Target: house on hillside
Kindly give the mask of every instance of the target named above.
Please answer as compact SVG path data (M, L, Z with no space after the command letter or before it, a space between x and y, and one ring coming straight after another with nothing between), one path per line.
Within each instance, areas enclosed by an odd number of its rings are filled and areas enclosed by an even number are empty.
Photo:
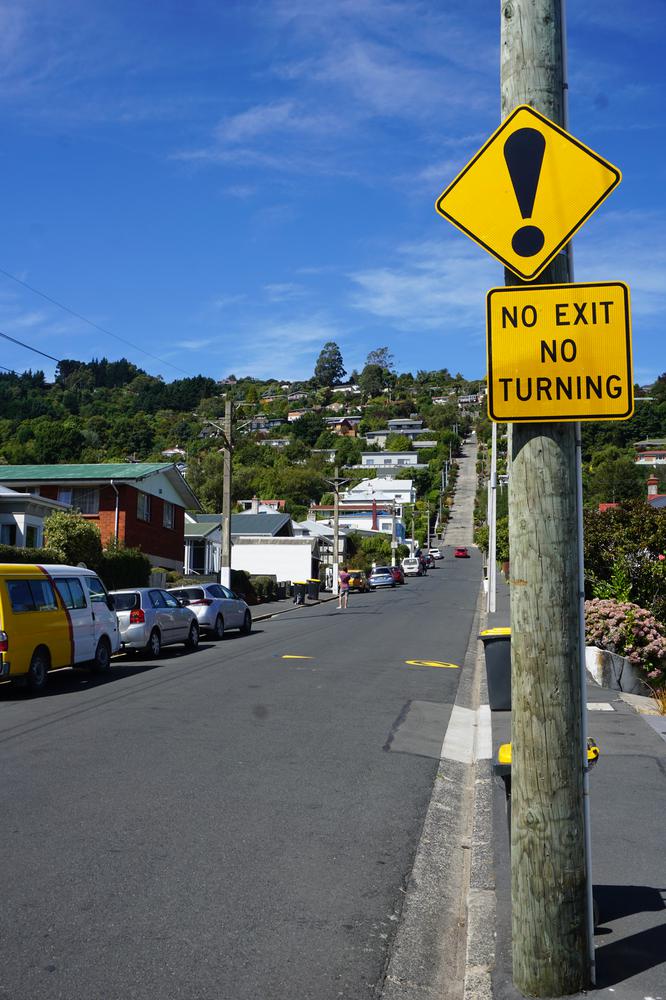
M0 544L24 548L38 548L44 545L44 521L53 511L70 510L69 505L28 492L20 492L0 484Z
M99 527L103 547L115 540L127 546L140 548L152 564L181 571L183 567L184 523L185 509L201 510L200 503L174 463L107 463L103 464L35 465L0 466L0 485L20 489L75 509Z
M385 451L381 452L361 452L361 468L380 468L384 471L389 470L398 470L404 468L408 468L418 470L428 468L427 463L423 463L419 462L419 454L415 451L394 452L392 451Z

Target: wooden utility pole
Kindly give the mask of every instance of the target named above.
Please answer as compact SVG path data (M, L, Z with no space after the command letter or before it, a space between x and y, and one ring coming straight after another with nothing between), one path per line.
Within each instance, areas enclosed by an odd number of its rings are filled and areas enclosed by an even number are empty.
M339 540L339 468L335 465L334 476L334 501L333 552L333 570L332 593L337 596L339 592L339 553L340 549Z
M537 997L570 995L589 985L586 897L580 674L575 426L567 423L522 424L511 424L511 485L509 513L511 560L512 692L512 906L514 983L521 992ZM501 0L501 78L502 120L520 104L530 105L559 125L564 123L563 45L561 0ZM568 259L561 254L538 278L538 285L569 282ZM506 285L523 283L506 271Z
M227 588L231 589L231 489L232 467L232 410L233 406L231 398L227 395L225 401L224 428L223 498L222 509L220 570L220 583Z

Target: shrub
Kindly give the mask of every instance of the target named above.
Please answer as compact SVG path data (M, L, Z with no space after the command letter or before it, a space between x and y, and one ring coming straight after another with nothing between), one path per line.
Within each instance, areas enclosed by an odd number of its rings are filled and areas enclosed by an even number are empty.
M248 604L253 605L258 603L257 595L252 584L250 574L245 571L231 569L231 587L232 591L240 595Z
M97 525L87 520L80 514L73 512L55 511L44 522L45 541L49 547L63 553L64 562L71 565L77 565L82 562L89 568L99 571L102 559L102 549L100 532Z
M149 585L151 565L147 557L138 548L127 548L121 545L113 545L103 552L99 569L100 576L109 590L116 590L131 587L141 587Z
M276 576L272 575L256 575L250 577L250 583L259 601L268 601L277 600L278 595L277 580Z
M658 686L666 682L666 630L649 611L629 602L622 603L615 600L594 599L585 602L585 632L587 644L625 656L634 665L642 669L652 686Z
M6 545L0 545L0 563L17 564L56 564L65 562L63 554L54 549L48 548L23 548Z

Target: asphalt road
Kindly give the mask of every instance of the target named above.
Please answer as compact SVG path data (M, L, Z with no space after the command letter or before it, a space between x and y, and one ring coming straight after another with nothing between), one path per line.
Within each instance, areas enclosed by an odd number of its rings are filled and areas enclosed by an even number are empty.
M86 673L53 675L47 695L32 700L8 688L0 688L0 742L2 749L1 935L0 998L15 1000L320 1000L370 998L381 981L438 763L400 732L415 705L438 706L430 723L443 734L460 676L459 668L406 664L407 659L463 664L481 577L481 559L453 560L450 548L436 570L393 591L351 596L348 611L338 612L333 602L259 623L248 638L230 633L221 644L204 642L195 654L168 648L157 663L116 659L110 677L101 682Z

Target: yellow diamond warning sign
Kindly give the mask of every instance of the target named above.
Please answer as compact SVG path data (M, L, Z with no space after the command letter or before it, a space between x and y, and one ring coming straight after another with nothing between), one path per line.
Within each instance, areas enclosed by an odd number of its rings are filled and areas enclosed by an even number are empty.
M509 116L435 203L437 211L523 279L530 280L536 277L571 238L621 180L620 171L561 128L528 106L520 106Z
M627 419L633 414L633 382L631 346L629 290L621 281L598 283L495 288L487 293L488 414L495 422L535 422Z

